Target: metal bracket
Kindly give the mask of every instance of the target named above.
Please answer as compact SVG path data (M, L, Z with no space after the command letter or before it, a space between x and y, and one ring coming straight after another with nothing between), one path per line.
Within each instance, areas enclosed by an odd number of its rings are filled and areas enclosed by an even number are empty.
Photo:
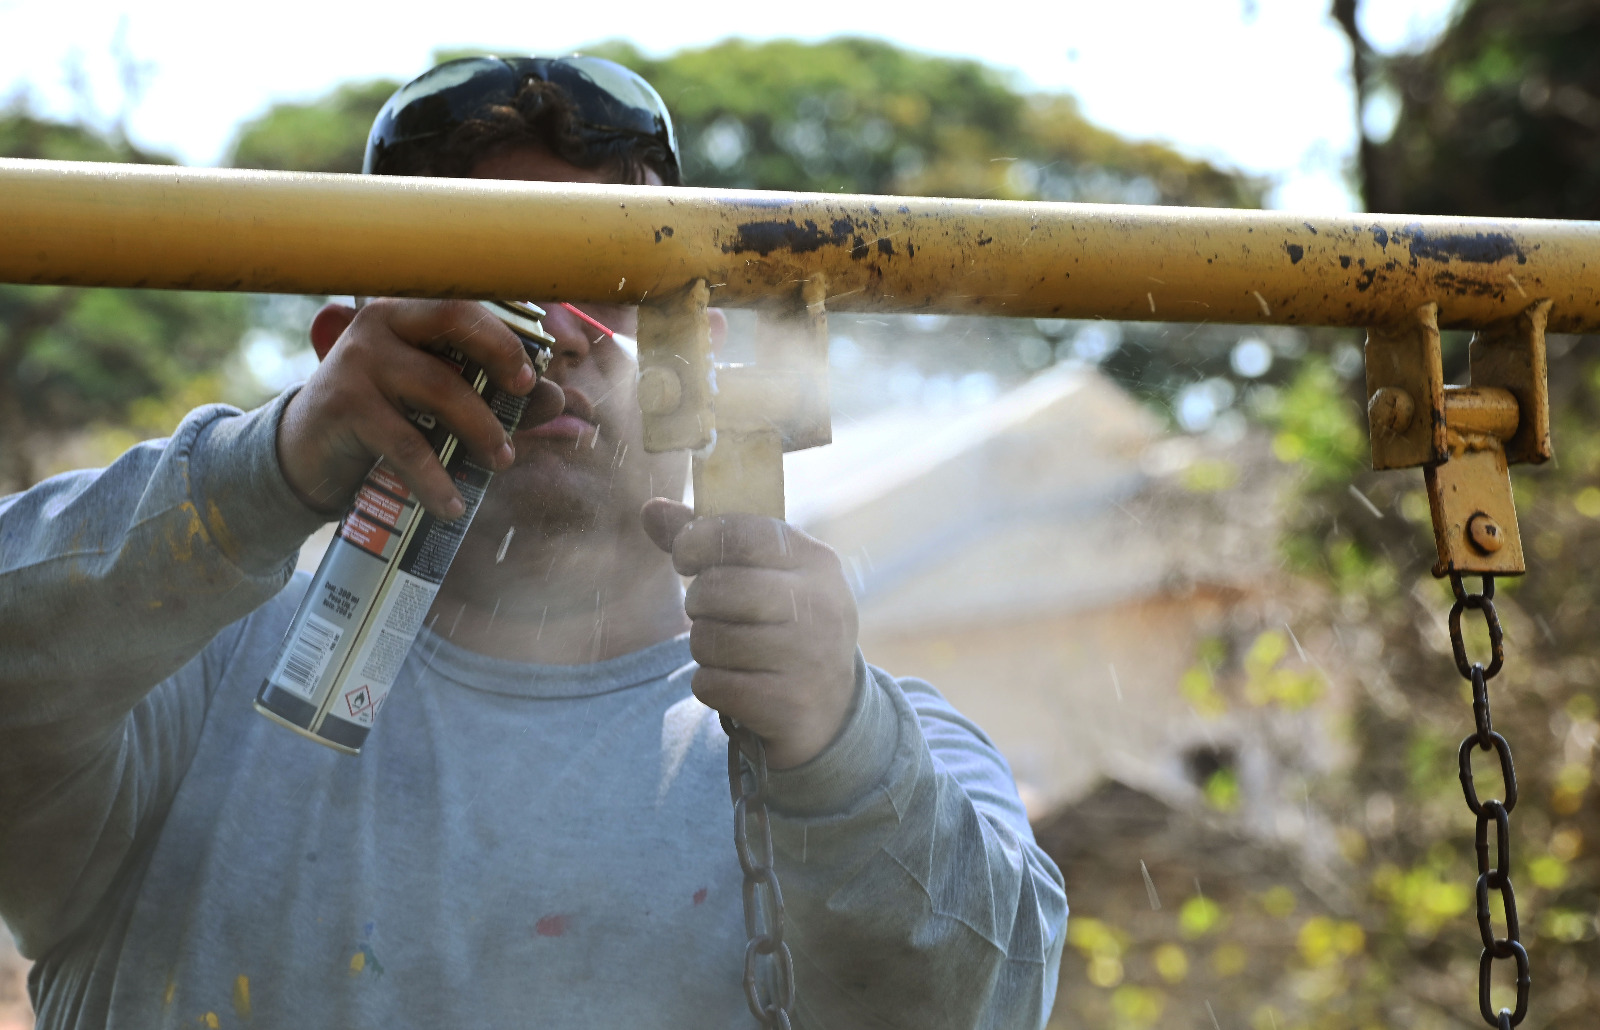
M643 416L646 451L694 449L693 470L696 514L750 513L784 517L783 452L831 443L827 374L826 279L819 274L805 281L781 306L763 310L757 318L757 365L712 365L707 310L710 290L699 279L685 291L640 307L638 398Z
M1541 299L1516 317L1477 332L1470 348L1471 386L1444 387L1435 304L1423 305L1402 325L1370 330L1366 346L1369 420L1374 469L1424 466L1438 556L1433 572L1440 577L1450 573L1516 575L1526 571L1508 470L1509 463L1540 463L1552 457L1549 427L1547 368L1544 333L1550 302Z
M756 337L756 368L767 374L785 400L782 412L773 417L783 435L785 452L824 445L832 442L828 386L828 337L826 308L827 280L823 274L816 273L801 283L797 295L788 298L781 307L762 309L758 314Z
M638 397L643 417L644 448L650 452L702 448L713 442L715 423L712 404L714 387L708 309L709 289L703 279L696 279L685 291L640 305L638 332Z
M1548 393L1548 371L1545 334L1551 301L1543 298L1513 318L1487 327L1475 333L1470 345L1470 382L1476 386L1492 386L1508 390L1515 398L1521 415L1514 434L1505 444L1508 463L1540 464L1552 458Z
M1449 460L1424 468L1438 555L1434 576L1456 573L1519 575L1526 571L1510 481L1504 441L1515 434L1519 421L1517 401L1510 392L1496 387L1447 387L1445 399Z
M1384 470L1429 465L1447 460L1442 365L1436 305L1431 302L1416 309L1406 321L1391 326L1369 328L1365 351L1369 421L1374 469Z

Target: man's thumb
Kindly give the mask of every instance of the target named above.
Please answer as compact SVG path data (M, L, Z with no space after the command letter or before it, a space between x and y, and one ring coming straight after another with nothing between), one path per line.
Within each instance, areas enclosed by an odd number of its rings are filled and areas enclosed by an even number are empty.
M655 545L664 552L671 553L673 542L678 534L694 517L693 509L687 505L667 498L657 497L645 502L640 514L643 529Z

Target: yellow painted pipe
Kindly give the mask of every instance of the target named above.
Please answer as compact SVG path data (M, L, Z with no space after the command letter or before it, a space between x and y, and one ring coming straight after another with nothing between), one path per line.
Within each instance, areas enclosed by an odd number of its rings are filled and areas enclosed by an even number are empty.
M1553 300L1548 327L1554 332L1600 331L1600 223L1381 215L1303 216L1274 212L328 175L0 159L0 282L371 295L476 296L634 302L704 276L713 286L714 304L753 305L817 271L827 274L832 309L1000 314L1021 316L1364 326L1401 318L1427 300L1437 301L1441 328L1468 327L1506 318L1541 297Z

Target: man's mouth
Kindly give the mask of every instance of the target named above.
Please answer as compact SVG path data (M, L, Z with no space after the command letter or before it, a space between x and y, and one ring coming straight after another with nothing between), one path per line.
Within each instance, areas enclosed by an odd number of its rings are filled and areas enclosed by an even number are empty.
M575 438L580 436L586 431L595 429L593 425L575 416L564 412L549 421L525 431L527 435L535 437L554 437Z
M517 435L524 437L575 440L589 438L598 433L598 427L594 420L593 406L586 396L575 387L564 387L566 403L562 413L542 424L521 429Z

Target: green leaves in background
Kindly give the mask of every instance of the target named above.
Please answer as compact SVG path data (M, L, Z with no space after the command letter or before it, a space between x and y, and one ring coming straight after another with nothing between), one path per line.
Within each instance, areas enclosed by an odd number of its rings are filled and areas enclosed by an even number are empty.
M655 84L677 117L688 181L695 185L758 189L1259 207L1264 184L1183 156L1161 144L1132 142L1087 121L1071 96L1030 94L1004 73L971 61L920 54L867 38L839 38L819 43L727 41L654 59L625 42L608 42L587 49L634 68Z
M235 167L277 170L360 173L367 135L378 110L401 83L382 79L338 85L330 94L309 101L279 103L241 125L231 149L229 164Z
M250 319L250 299L242 295L122 290L91 290L0 285L0 492L23 488L54 468L46 449L63 435L94 426L129 425L135 404L180 393L197 377L210 375L234 353ZM117 135L42 118L18 103L0 114L0 157L172 164L170 157L144 151ZM169 431L171 423L148 428L154 433ZM246 399L226 391L229 399Z

